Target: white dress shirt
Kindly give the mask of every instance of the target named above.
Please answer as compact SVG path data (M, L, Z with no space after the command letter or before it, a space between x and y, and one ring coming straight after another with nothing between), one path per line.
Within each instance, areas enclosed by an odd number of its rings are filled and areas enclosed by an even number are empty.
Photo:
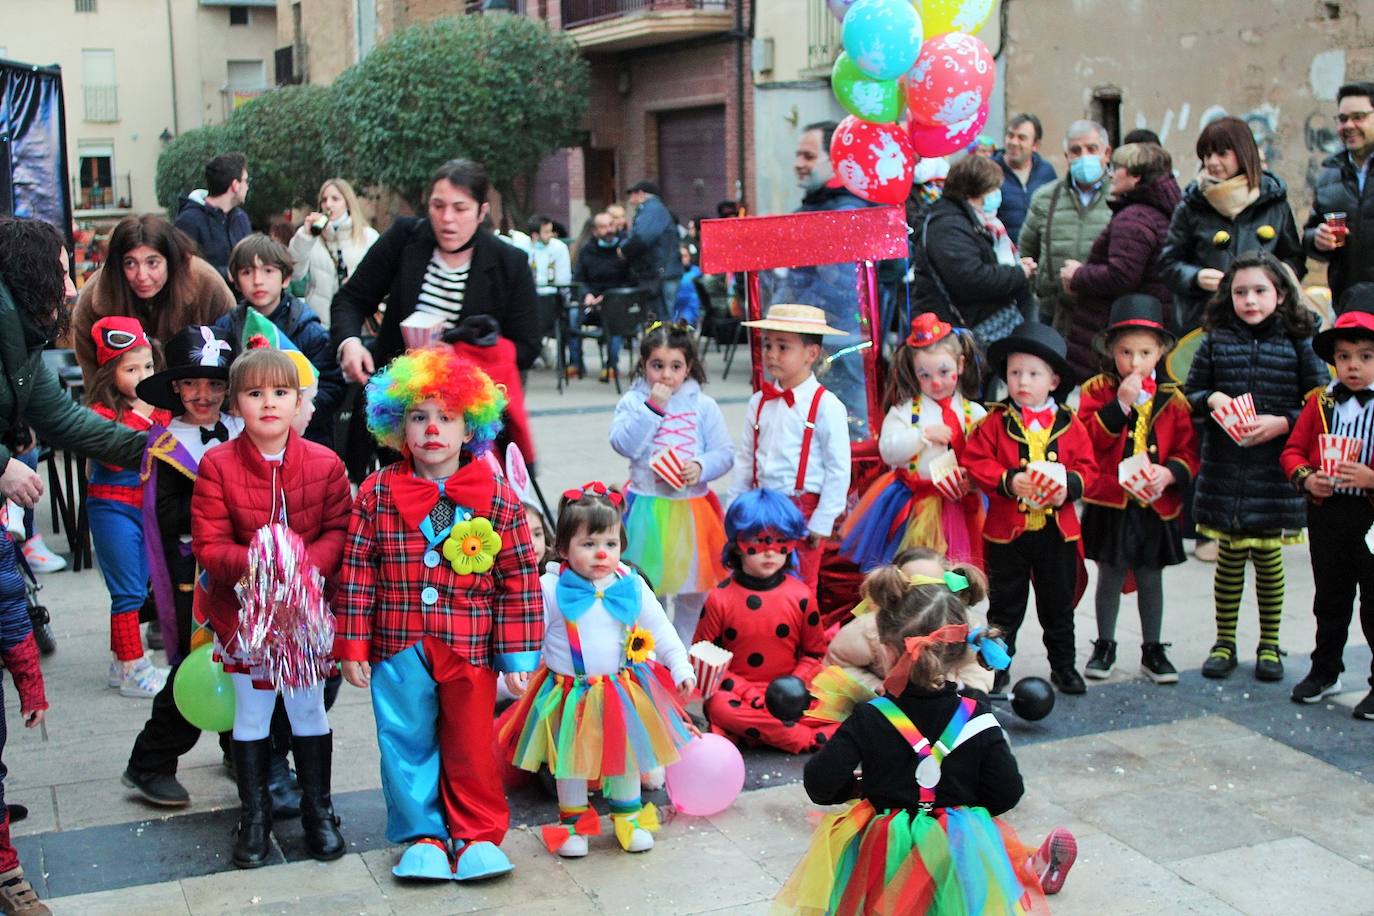
M916 426L912 422L913 405L911 399L891 407L883 421L879 441L879 451L884 463L891 467L905 467L916 458L918 477L930 479L929 464L948 450L947 446L927 442L920 428L945 423L943 413L937 401L925 395L919 397L919 413ZM964 399L957 391L949 404L963 426L966 439L971 427L986 416L986 411L981 404ZM964 424L966 403L971 423Z
M805 426L815 392L820 385L813 374L793 389L794 403L790 408L781 397L761 406L762 392L755 392L748 404L743 432L736 449L734 480L730 492L731 499L756 486L773 490L788 496L798 495L796 483ZM827 389L821 397L802 492L819 494L819 503L808 521L809 531L821 537L831 537L836 519L845 508L851 473L851 457L846 408L839 399ZM757 416L757 456L755 446L755 420ZM757 457L757 485L753 480Z
M555 237L546 243L533 242L530 252L530 263L537 294L546 295L555 293L560 286L564 287L571 286L572 274L569 250L566 244Z

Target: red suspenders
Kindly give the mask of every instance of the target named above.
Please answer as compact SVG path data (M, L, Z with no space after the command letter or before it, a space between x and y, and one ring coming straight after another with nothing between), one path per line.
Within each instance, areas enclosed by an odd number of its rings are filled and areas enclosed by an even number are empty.
M822 397L826 390L823 386L818 385L809 408L801 445L801 453L798 464L798 470L794 489L798 493L803 493L810 452L810 447L814 436L815 424ZM753 426L753 462L752 485L754 489L758 487L757 453L759 432L759 420L764 402L761 399L756 410Z

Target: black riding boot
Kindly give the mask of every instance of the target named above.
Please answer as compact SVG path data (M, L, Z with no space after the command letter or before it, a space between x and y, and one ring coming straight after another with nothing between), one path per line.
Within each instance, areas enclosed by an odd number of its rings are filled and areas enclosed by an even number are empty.
M270 853L271 801L268 789L269 764L271 753L270 738L256 741L232 741L232 750L241 810L232 862L239 868L255 868L266 864Z
M322 861L335 860L343 855L346 847L338 828L339 820L333 810L330 789L332 758L332 732L317 736L293 736L292 740L298 780L301 788L301 817L307 849L313 858Z

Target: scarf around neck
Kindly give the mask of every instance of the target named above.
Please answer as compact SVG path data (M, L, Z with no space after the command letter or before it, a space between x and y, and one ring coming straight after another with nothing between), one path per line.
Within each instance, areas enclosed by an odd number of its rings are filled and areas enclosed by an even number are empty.
M1229 219L1234 219L1255 202L1259 196L1259 187L1249 188L1245 174L1240 174L1225 180L1218 180L1203 172L1198 175L1197 183L1208 203L1219 213Z

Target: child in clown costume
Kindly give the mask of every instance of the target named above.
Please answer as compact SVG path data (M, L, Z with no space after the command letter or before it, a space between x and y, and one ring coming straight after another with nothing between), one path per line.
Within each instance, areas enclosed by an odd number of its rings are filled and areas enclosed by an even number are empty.
M559 508L554 546L565 564L542 577L545 629L542 666L502 727L499 740L511 748L513 765L534 772L547 763L556 781L561 823L543 828L548 849L568 859L587 855L588 836L600 833L599 817L588 806L588 780L599 780L611 811L615 836L627 853L651 850L659 823L654 805L641 803L641 774L676 761L691 732L682 704L696 684L686 650L646 581L619 561L625 542L620 496L598 482L565 492ZM655 651L659 662L648 660Z
M372 378L367 387L367 427L382 445L402 451L403 459L370 475L361 486L350 523L335 609L338 619L337 655L348 683L371 690L381 752L381 779L388 812L387 840L410 844L392 871L398 877L464 881L504 874L514 867L499 848L508 827L509 813L491 743L497 672L503 672L507 687L518 694L537 663L542 630L536 556L522 504L509 485L482 456L499 430L504 396L487 375L444 345L405 353Z

